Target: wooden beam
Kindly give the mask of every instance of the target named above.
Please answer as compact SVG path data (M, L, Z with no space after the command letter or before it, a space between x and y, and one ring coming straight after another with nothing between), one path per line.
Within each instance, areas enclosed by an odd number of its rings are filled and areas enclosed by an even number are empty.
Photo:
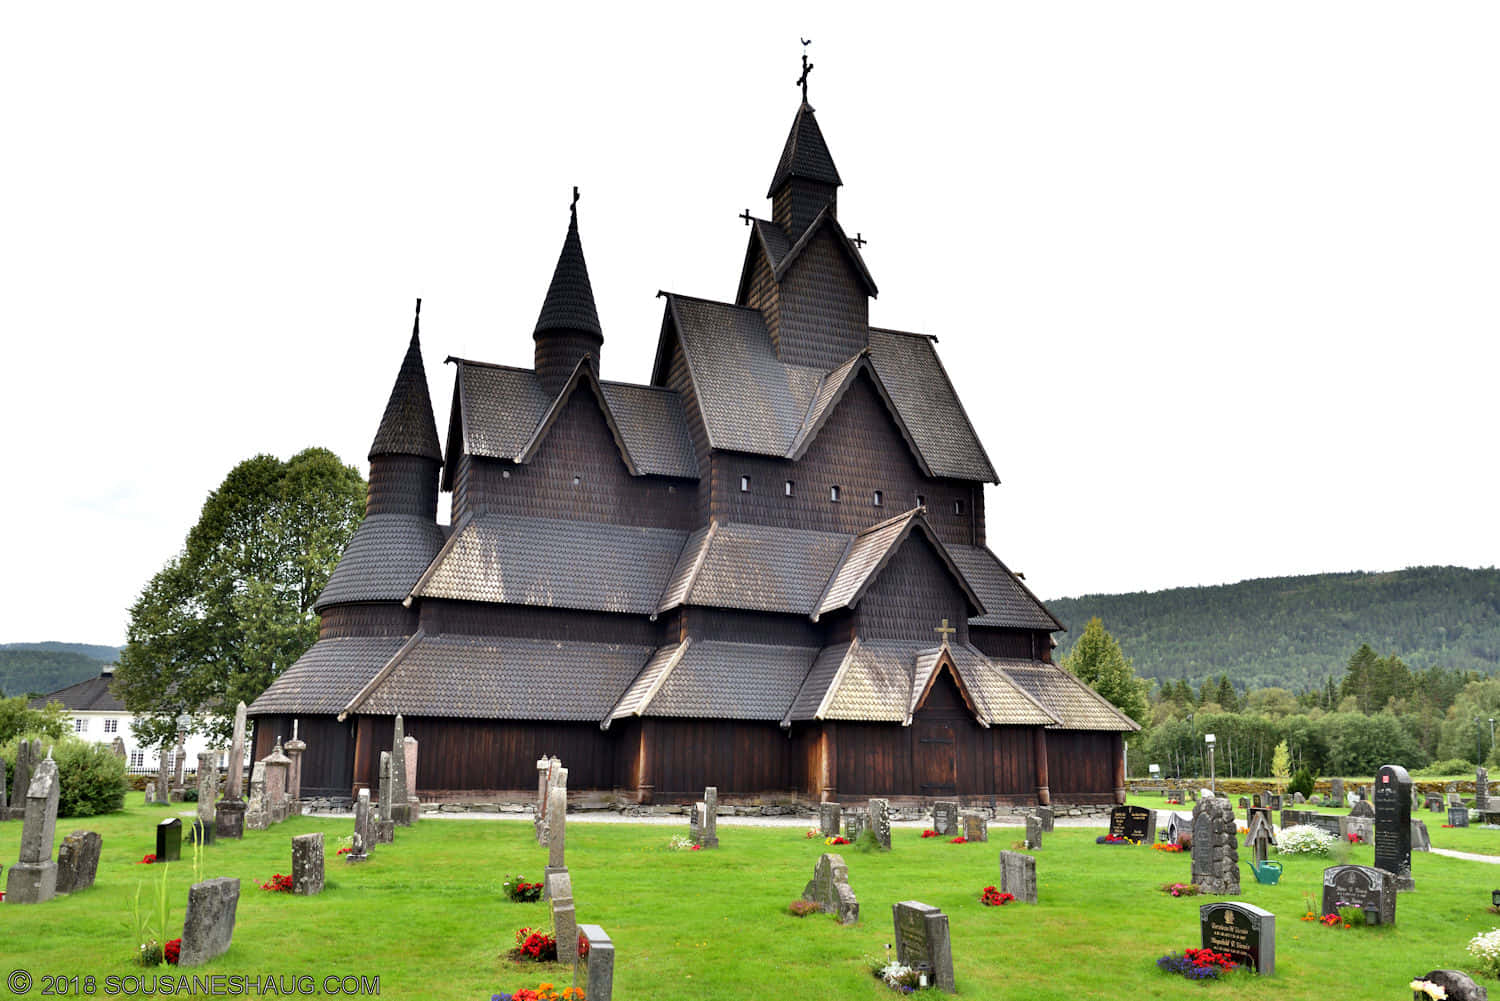
M642 719L637 754L635 779L638 803L644 805L652 804L654 795L654 783L651 768L651 744L655 737L655 720Z
M1034 731L1034 744L1036 793L1038 804L1044 806L1050 805L1050 796L1047 751L1047 740L1045 727L1037 726Z
M375 718L368 716L358 716L355 731L355 744L352 777L352 797L357 800L361 789L370 789L376 791L371 779L374 769L373 764L375 760Z
M1124 738L1122 733L1117 732L1113 735L1112 748L1113 755L1114 795L1114 800L1117 805L1124 805L1126 800L1125 764L1124 757Z
M828 802L837 801L837 791L838 777L837 763L838 743L837 726L836 722L824 722L818 740L818 794L820 802Z

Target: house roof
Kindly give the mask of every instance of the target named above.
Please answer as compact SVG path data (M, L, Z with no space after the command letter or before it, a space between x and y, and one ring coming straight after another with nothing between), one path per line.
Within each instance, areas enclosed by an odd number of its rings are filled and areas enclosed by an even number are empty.
M817 648L713 641L686 640L657 651L609 715L611 720L631 716L712 718L781 721L817 653Z
M688 532L531 517L486 514L462 518L445 546L412 589L412 596L639 614L653 614L688 536Z
M837 186L843 185L817 122L812 107L804 101L799 105L766 197L773 197L777 189L789 178L799 178Z
M442 462L443 458L420 348L418 321L414 321L411 338L368 456L371 460L378 455L414 455ZM419 299L417 307L419 317L420 303Z
M336 714L394 657L409 640L406 636L357 636L320 639L280 675L271 684L247 709L248 715L268 715L282 713L315 714Z
M575 374L555 397L545 392L534 370L493 365L450 357L457 365L454 408L460 436L454 439L466 454L522 462L529 458L528 448L540 444L544 423L555 414L581 378L590 379L603 399L605 413L633 475L662 475L695 480L700 473L680 397L671 389L595 380L591 369L583 364L586 375Z
M953 578L964 592L972 608L982 612L987 608L949 554L946 546L927 523L922 508L916 508L866 528L855 536L818 606L818 616L839 608L856 606L867 587L877 578L889 560L913 531L919 532L931 545Z
M987 548L955 544L947 547L950 555L983 602L986 614L970 618L969 625L1058 631L1065 628L1016 576Z
M366 515L346 546L337 566L313 606L315 611L337 604L374 601L401 601L409 594L413 585L429 566L444 544L444 529L431 520L418 515L391 513Z
M1057 721L1050 729L1112 731L1135 731L1141 727L1087 685L1059 666L1039 661L997 658L994 662L1011 680L1048 711Z
M569 226L534 332L534 336L553 329L568 329L603 336L597 312L579 235L575 202L570 214Z
M347 713L366 715L405 715L479 719L547 720L600 722L653 652L648 646L446 634L431 636L419 631L405 650L340 709Z
M67 709L77 711L126 712L126 707L111 690L113 675L112 668L109 673L104 673L31 700L30 708L40 708L50 703L58 703Z

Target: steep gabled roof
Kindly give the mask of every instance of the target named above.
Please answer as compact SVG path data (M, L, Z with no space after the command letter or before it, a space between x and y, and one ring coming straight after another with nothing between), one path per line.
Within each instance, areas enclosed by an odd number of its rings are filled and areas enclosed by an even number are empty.
M997 658L993 661L1011 680L1051 714L1057 721L1050 729L1109 731L1137 731L1139 726L1086 684L1058 665L1037 661Z
M639 386L598 380L585 364L586 376L576 370L556 396L547 395L534 371L450 357L448 361L456 364L455 399L449 446L475 456L525 462L545 434L542 427L555 419L566 399L584 378L592 380L591 389L599 400L627 465L633 475L657 475L688 479L698 478L697 461L680 398L671 389L654 386ZM451 470L457 463L450 461L444 487L452 489Z
M879 575L897 550L914 531L924 536L966 596L972 608L982 613L985 606L925 518L924 509L916 508L866 528L855 537L818 605L817 617L839 608L856 606L869 586Z
M541 418L529 439L514 460L519 464L529 463L534 457L576 390L583 386L592 394L610 431L620 457L632 476L640 475L630 454L609 402L603 391L590 363L590 355L585 355L575 366L573 371Z
M715 521L688 540L669 579L658 612L682 605L729 608L812 616L828 582L849 544L849 535L754 524Z
M332 575L314 603L314 612L342 602L402 601L444 545L443 527L419 515L389 513L366 516L346 546Z
M414 455L442 462L443 457L421 354L418 324L415 320L411 338L368 456L372 459L379 455ZM418 299L418 317L421 304Z
M918 446L936 476L995 483L999 481L984 449L967 416L929 337L871 327L870 333L870 356L886 388L905 419Z
M862 374L867 376L918 467L927 476L935 475L917 445L912 433L870 360L868 349L860 352L824 377L804 419L803 424L786 458L801 460L848 390Z
M554 329L576 330L603 336L597 312L579 235L575 203L571 212L568 230L534 332L534 337Z
M630 716L780 721L819 650L814 647L692 640L658 650L609 715L609 720Z
M794 243L774 221L751 218L752 229L743 264L736 301L743 303L747 300L758 254L764 255L770 267L773 279L779 283L825 225L830 228L836 243L845 253L854 268L856 275L870 296L878 298L878 289L858 247L849 239L831 208L824 207Z
M766 197L773 197L777 189L789 178L798 178L838 186L843 185L817 122L812 107L804 101L798 108Z
M983 601L986 614L969 619L970 626L1002 627L1056 631L1066 629L1019 579L986 547L953 544L948 547L950 554Z
M984 706L969 689L967 682L956 666L950 648L946 644L921 651L916 656L910 704L905 722L908 726L915 715L924 705L934 685L945 668L954 682L965 705L980 725L987 728L989 724Z

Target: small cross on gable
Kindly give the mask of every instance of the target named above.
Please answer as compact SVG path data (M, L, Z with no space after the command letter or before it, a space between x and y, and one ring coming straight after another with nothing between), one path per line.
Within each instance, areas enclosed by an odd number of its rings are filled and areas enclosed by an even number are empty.
M956 633L957 629L949 625L949 620L944 618L940 626L934 628L934 631L942 635L941 643L945 646L949 645L949 640L950 636Z

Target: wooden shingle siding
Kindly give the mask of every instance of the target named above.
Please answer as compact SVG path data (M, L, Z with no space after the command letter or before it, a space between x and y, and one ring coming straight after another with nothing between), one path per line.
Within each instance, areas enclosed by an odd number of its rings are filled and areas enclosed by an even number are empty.
M451 633L479 636L512 636L554 640L660 646L661 628L644 617L530 606L499 605L425 598L421 604L421 629L430 636Z
M793 178L780 188L773 199L773 220L796 240L826 206L837 212L837 190L829 184Z
M750 282L744 304L760 311L772 341L779 351L781 308L778 288L774 278L772 266L763 248L757 247L755 251L755 262L751 270Z
M356 636L400 636L412 634L417 629L418 615L416 611L402 607L399 603L393 603L344 605L332 607L322 613L319 626L319 639Z
M1050 659L1050 654L1045 633L1039 634L1042 642L1038 643L1038 632L1029 630L971 627L969 635L972 644L989 656L1022 659Z
M846 252L837 246L836 238L830 229L824 228L813 237L813 242L783 277L779 287L780 313L778 353L783 362L831 370L868 345L868 297Z
M821 647L823 631L820 626L810 622L806 616L782 615L770 615L724 609L710 609L691 607L682 610L686 623L686 633L696 639L750 643L763 643L781 645Z
M416 515L435 521L438 501L438 462L422 457L398 455L378 456L371 460L367 492L366 515L393 513Z
M957 631L952 640L957 643L968 642L967 605L965 597L938 554L924 538L913 533L890 559L882 573L871 583L855 611L855 631L860 638L876 640L910 640L936 645L939 637L933 630L945 617Z

